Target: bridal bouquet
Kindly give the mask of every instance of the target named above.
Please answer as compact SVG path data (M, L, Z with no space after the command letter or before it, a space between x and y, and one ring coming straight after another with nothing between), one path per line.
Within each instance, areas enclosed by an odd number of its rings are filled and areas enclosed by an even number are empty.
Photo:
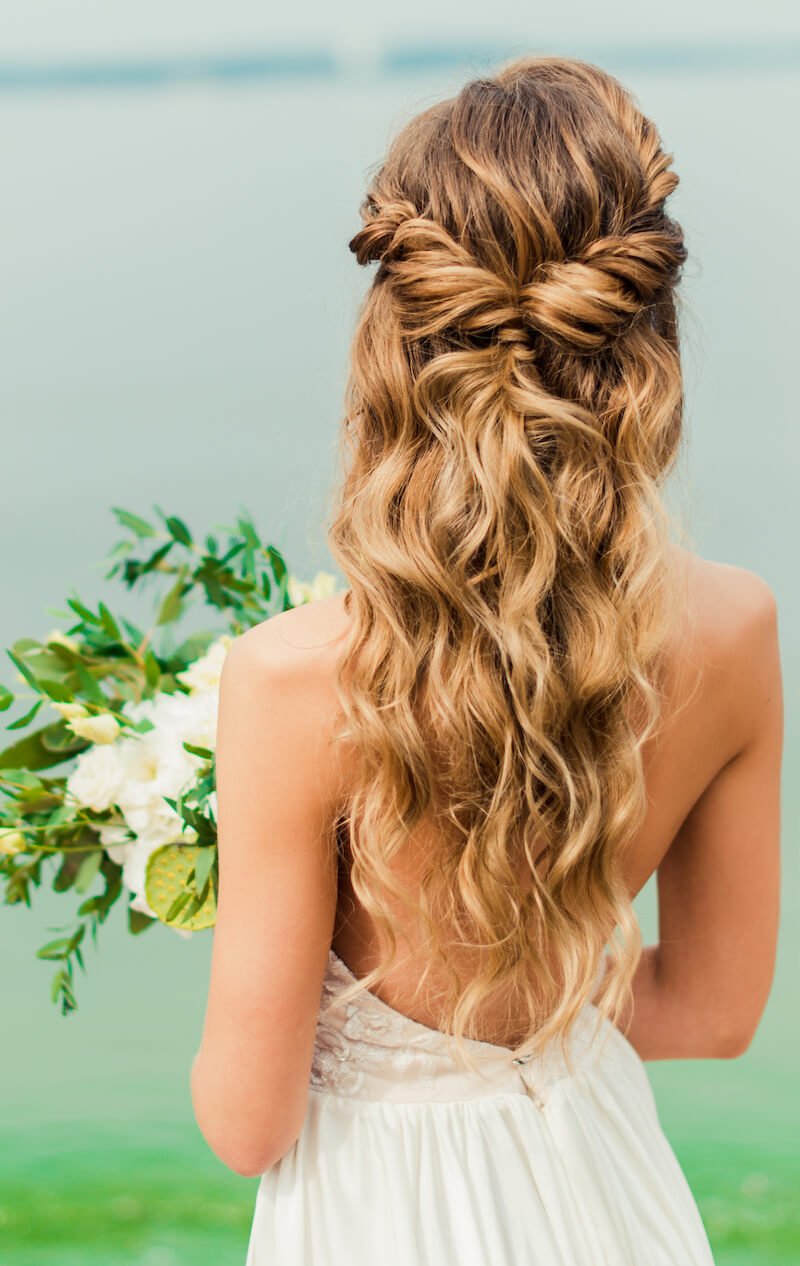
M85 970L81 944L88 929L95 943L98 929L124 891L127 897L127 927L135 935L161 921L185 936L214 924L218 886L214 752L219 679L225 654L235 636L273 614L336 591L336 577L321 571L309 585L290 575L279 549L262 543L250 518L239 517L224 543L212 534L199 546L182 520L159 511L163 530L124 509L112 510L129 535L108 553L106 580L116 576L129 588L156 585L155 614L144 630L100 602L95 612L74 594L66 599L69 611L47 609L50 614L74 620L68 629L17 640L7 652L34 703L5 728L27 732L0 752L0 872L7 904L31 903L31 891L48 876L55 892L87 894L70 923L52 929L65 933L38 949L38 957L57 963L50 994L65 1014L75 1009L74 964ZM216 628L177 639L174 632L193 596L215 609ZM25 696L0 684L0 712ZM31 730L43 707L56 716Z

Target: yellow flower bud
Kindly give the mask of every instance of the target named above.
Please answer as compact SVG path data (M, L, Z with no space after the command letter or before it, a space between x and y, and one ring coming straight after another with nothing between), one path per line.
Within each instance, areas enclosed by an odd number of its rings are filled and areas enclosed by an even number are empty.
M72 702L60 702L52 701L53 708L59 712L65 719L70 720L77 718L85 717L89 715L86 707L81 704Z
M27 842L23 833L16 829L0 829L0 854L2 854L10 856L22 851L27 847Z
M69 721L69 727L79 737L87 739L96 744L108 744L113 743L122 730L116 719L108 713L102 713L94 716L77 717Z

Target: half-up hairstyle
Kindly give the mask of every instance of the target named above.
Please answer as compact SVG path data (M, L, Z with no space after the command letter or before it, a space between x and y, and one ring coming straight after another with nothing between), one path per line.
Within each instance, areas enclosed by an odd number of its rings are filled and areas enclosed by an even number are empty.
M628 996L642 941L620 864L646 814L642 745L655 732L664 700L661 671L674 627L678 575L660 488L679 451L683 398L674 291L686 256L681 229L664 208L678 181L655 128L616 80L593 65L555 57L518 58L411 119L394 139L360 206L363 225L349 244L359 264L378 263L353 336L343 435L345 469L327 539L350 588L345 601L351 620L337 676L341 727L359 759L339 825L350 853L352 886L389 954L347 996L382 981L396 960L396 898L418 919L429 954L419 987L436 961L452 983L437 1026L459 1039L476 1036L482 1001L497 996L526 1035L514 1051L536 1052L567 1032L608 968L598 1008L614 1019ZM397 865L421 821L435 824L436 840L416 895L398 880ZM477 972L463 982L448 949L478 953Z

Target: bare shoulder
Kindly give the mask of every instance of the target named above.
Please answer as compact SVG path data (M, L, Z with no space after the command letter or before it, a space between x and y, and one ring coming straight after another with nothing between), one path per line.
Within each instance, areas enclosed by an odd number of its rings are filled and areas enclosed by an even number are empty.
M756 573L739 566L708 560L684 551L688 572L689 592L697 633L711 654L726 659L747 655L773 639L777 618L777 604L774 592L766 581Z
M235 638L226 658L234 656L242 663L247 662L254 667L261 666L266 670L272 667L292 677L296 685L304 675L317 674L331 664L338 654L342 640L349 627L351 618L344 606L345 590L331 596L306 603L275 615L253 626Z
M317 733L325 718L335 710L335 668L351 619L345 607L344 591L289 609L253 625L234 640L225 658L220 691L235 674L253 691L265 691L275 703L291 710L298 723L303 719L310 733Z
M702 696L714 711L728 740L737 750L750 742L780 711L781 680L776 597L768 583L759 575L745 568L709 560L686 553L688 600L691 611L690 629L691 657L700 667L704 686Z

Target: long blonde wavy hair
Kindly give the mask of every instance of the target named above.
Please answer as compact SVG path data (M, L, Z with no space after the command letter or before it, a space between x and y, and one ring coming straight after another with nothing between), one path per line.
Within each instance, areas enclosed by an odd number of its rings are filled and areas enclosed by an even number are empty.
M360 310L352 345L343 432L344 471L327 539L350 588L345 601L351 620L338 667L339 729L358 754L358 769L338 824L339 848L349 848L352 887L378 932L384 958L345 995L376 987L395 963L397 920L389 897L399 899L425 932L429 954L418 990L437 961L450 982L437 1026L458 1042L460 1058L489 994L506 998L507 1014L529 1028L514 1052L536 1052L568 1032L607 969L599 1010L614 1019L628 996L642 941L620 864L646 813L642 748L662 713L661 669L674 625L676 573L660 487L680 448L683 396L674 292L686 255L681 229L664 208L678 181L655 127L613 77L590 64L553 57L519 57L411 119L394 138L361 203L362 227L348 243L359 264L380 264ZM396 864L422 819L436 823L436 842L417 894L399 881ZM463 983L449 951L457 946L480 952L484 965Z

